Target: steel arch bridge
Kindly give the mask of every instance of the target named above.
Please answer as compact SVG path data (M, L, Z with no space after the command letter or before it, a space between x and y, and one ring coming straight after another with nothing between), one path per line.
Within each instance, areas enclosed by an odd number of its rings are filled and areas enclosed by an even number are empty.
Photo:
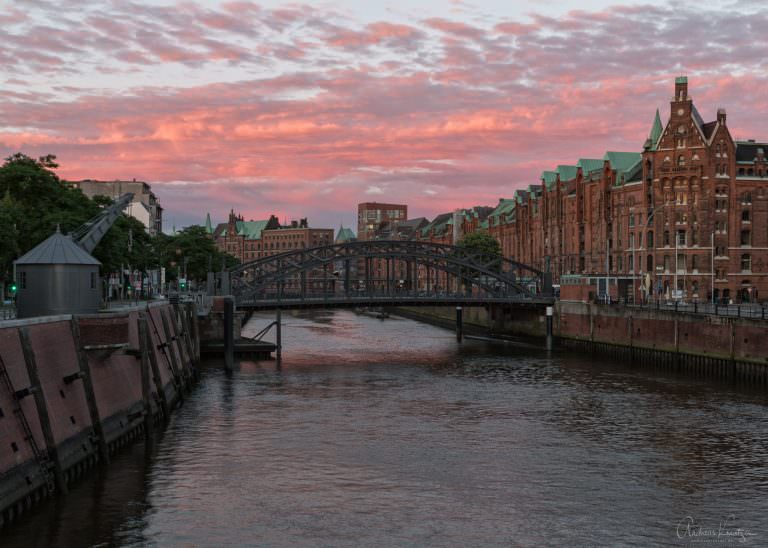
M376 240L353 242L293 250L262 258L234 267L229 272L231 294L235 296L237 308L249 310L282 308L419 305L482 305L494 303L542 305L552 303L551 275L519 262L499 257L490 258L478 252L451 245L417 241Z

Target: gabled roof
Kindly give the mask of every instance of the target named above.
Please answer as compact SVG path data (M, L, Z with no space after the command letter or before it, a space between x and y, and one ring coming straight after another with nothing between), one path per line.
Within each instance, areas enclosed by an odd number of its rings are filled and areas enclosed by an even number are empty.
M638 168L641 167L642 156L640 153L628 152L616 152L610 151L605 153L604 159L609 161L611 168L616 171L616 184L620 184L632 181L636 177Z
M702 131L708 143L710 141L716 127L717 127L718 123L717 121L706 123L702 125Z
M429 234L432 231L436 233L441 233L446 227L449 223L450 220L452 224L452 213L444 213L439 215L431 222L429 224L422 228L422 235L425 236Z
M591 172L598 171L602 171L604 164L604 160L600 159L580 159L577 163L577 167L581 167L583 175L585 176Z
M513 212L516 204L516 199L500 199L498 205L491 213L488 218L490 222L490 226L498 226L501 222L505 221L508 215Z
M100 262L76 244L69 235L63 235L57 228L57 232L39 244L14 262L15 265L36 264L55 264L59 265L63 264L78 265L100 265Z
M341 224L339 230L335 239L335 243L341 243L350 242L356 239L354 232L351 229L342 227Z
M269 220L260 220L258 221L237 221L236 226L238 235L245 236L245 239L251 240L260 239L262 231L267 227Z
M605 153L603 160L609 160L612 169L617 170L624 171L642 159L641 153L629 152L619 152L609 151Z
M541 179L548 190L550 190L552 186L556 181L557 177L557 173L554 171L544 171L541 175ZM530 186L529 189L530 191Z
M559 174L561 182L569 181L576 178L578 169L577 166L565 165L558 165L556 172Z

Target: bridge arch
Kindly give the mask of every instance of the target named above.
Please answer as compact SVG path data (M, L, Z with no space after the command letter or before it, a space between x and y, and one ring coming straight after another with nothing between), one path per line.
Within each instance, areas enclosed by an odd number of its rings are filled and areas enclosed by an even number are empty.
M411 241L374 240L337 244L293 250L248 262L230 269L231 289L240 306L276 299L303 300L334 297L343 302L345 296L353 303L364 297L386 298L390 294L395 302L407 293L410 299L430 301L440 297L458 296L519 301L531 300L550 289L549 277L537 269L515 261L499 257L491 258L465 248L439 243Z

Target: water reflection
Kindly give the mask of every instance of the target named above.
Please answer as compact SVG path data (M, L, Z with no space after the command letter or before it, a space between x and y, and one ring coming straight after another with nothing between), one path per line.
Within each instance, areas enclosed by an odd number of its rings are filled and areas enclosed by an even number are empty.
M40 545L205 546L242 545L296 546L423 545L676 545L675 524L686 515L715 520L734 512L740 523L768 538L765 513L768 490L766 394L725 383L688 378L589 357L547 352L522 344L468 340L457 346L453 333L394 317L384 321L343 311L284 314L284 361L279 370L273 362L244 362L230 375L218 368L206 368L200 385L176 414L153 451L138 445L119 457L115 465L77 487L68 498L46 505L34 517L9 530L1 545L26 546L36 531ZM245 331L256 332L273 318L257 315Z

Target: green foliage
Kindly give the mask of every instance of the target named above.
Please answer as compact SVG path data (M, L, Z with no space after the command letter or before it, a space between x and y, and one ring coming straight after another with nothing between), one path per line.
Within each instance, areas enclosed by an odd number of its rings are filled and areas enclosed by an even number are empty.
M481 256L487 262L501 258L502 254L499 241L487 231L483 230L478 230L464 236L458 243L458 247Z
M69 233L100 212L102 208L111 205L112 199L105 197L97 197L91 200L62 180L52 170L58 167L52 154L35 160L23 154L16 154L6 159L0 170L0 246L0 281L11 281L13 261L51 235L58 225L63 233ZM210 263L214 270L219 270L224 259L227 267L237 265L237 260L218 251L203 227L195 226L183 230L173 236L162 234L150 238L141 222L123 214L109 230L92 253L102 264L102 273L118 271L123 267L141 270L155 269L164 266L169 280L175 279L187 260L187 274L190 279L204 280Z
M227 269L239 263L236 258L218 251L213 241L202 226L194 225L181 230L172 236L160 235L156 238L159 256L162 260L162 264L166 265L168 279L178 278L184 271L184 267L186 262L187 279L204 280L210 267L214 271L220 271L223 259Z

